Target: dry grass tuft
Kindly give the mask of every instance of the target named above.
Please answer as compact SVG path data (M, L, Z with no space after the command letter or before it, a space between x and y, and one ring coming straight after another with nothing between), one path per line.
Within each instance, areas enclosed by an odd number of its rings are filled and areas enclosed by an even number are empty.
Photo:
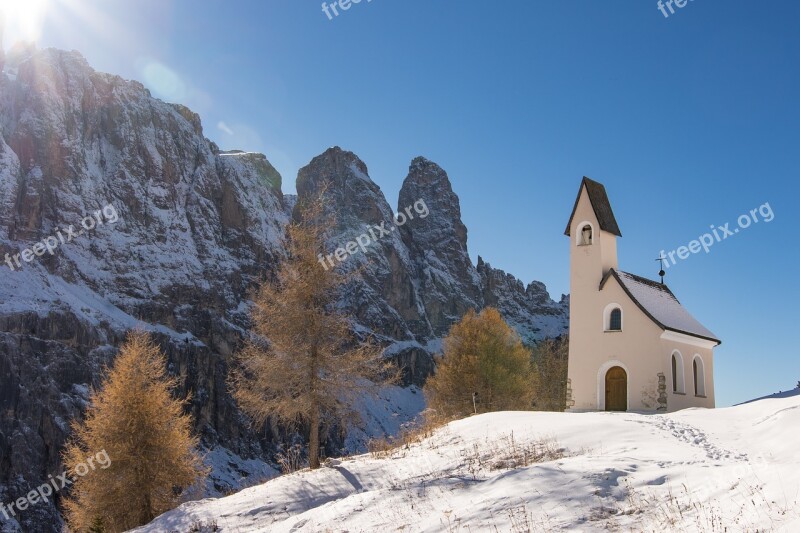
M765 496L761 485L741 485L739 490L729 495L730 500L735 502L739 512L733 513L721 510L717 501L699 501L686 485L681 485L682 489L676 494L670 489L666 498L653 492L641 492L627 482L625 486L626 498L613 519L628 515L641 515L636 519L641 532L652 532L689 530L704 533L724 533L732 531L759 531L756 518L765 515L770 516L771 526L768 530L780 530L782 523L792 515L796 516L797 502L782 504L770 500Z
M513 432L498 439L472 443L471 447L464 449L462 453L468 470L475 478L480 471L508 470L527 467L536 464L566 458L566 450L558 445L557 441L553 438L544 438L532 441L518 441Z
M285 451L278 452L276 455L277 462L281 469L282 474L287 475L299 471L305 467L303 456L303 447L297 444L287 448Z
M422 417L419 421L411 423L402 427L400 433L396 436L387 436L376 439L372 439L367 443L367 448L372 458L381 459L395 456L396 452L409 450L412 445L419 443L433 436L434 432L452 420L438 415L434 410L427 410L422 413Z

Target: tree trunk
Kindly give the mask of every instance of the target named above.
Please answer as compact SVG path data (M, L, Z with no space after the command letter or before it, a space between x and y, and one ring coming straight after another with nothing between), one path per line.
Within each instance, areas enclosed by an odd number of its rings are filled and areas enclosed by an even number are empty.
M320 455L320 423L319 408L314 405L310 418L309 456L309 465L312 470L320 467L320 463L319 459Z
M319 389L319 378L318 374L319 360L319 354L315 345L311 351L309 374L309 381L311 397L311 401L309 417L310 423L309 448L309 465L312 470L319 468L320 444L320 438L319 434L320 426L320 404L318 396Z

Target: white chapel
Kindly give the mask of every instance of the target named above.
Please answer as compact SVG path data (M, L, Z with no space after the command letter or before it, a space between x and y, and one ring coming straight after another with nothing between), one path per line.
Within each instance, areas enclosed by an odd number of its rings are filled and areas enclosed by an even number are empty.
M567 400L567 411L652 411L669 412L691 407L714 408L713 349L722 342L688 313L665 284L618 270L617 239L621 234L604 186L588 178L583 178L565 233L570 239L570 325Z

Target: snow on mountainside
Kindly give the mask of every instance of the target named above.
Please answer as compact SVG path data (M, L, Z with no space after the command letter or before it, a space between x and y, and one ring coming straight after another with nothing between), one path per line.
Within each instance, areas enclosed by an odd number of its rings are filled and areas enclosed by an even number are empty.
M59 452L69 432L69 421L83 413L89 390L114 355L127 330L138 326L152 331L168 357L169 369L192 396L190 410L213 468L209 496L241 488L274 472L270 467L281 435L253 432L232 401L226 386L228 364L248 328L248 294L285 253L279 240L298 200L306 199L328 181L326 197L340 224L328 240L331 251L383 221L392 227L393 209L357 155L335 147L314 158L298 175L298 197L282 195L282 178L263 154L221 150L204 136L200 117L185 107L156 100L141 83L94 71L78 52L27 48L9 55L0 78L0 417L0 501L12 501L61 468ZM340 305L357 319L356 330L373 335L387 346L387 354L405 368L405 388L386 390L384 401L364 406L369 431L326 442L329 455L361 446L368 435L394 431L423 408L418 389L433 370L433 356L449 326L469 308L495 304L528 342L565 332L569 322L567 301L554 302L540 282L525 286L513 277L483 264L477 269L469 258L458 198L445 171L425 158L411 162L398 204L400 211L423 199L431 213L406 224L348 260L347 268L363 267L359 280L346 290ZM79 224L88 214L112 212L116 215L38 258L14 266L14 256ZM60 519L53 504L41 504L21 517L23 527L39 531L60 531Z
M284 476L228 497L187 503L135 532L189 531L192 526L215 524L221 532L468 531L644 531L651 532L771 531L800 532L800 452L796 446L800 415L800 397L763 400L740 406L713 410L693 409L665 415L645 415L629 413L556 413L506 412L486 414L451 423L420 442L380 458L370 455L350 457L313 472L304 471ZM525 466L524 451L546 441L557 457Z

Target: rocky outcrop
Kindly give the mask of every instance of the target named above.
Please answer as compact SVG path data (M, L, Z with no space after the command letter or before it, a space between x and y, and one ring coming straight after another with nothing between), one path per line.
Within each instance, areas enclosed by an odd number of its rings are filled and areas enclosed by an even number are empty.
M477 270L481 280L485 305L497 308L509 324L517 330L524 342L530 345L544 338L554 338L568 333L569 315L569 297L563 294L559 302L553 302L543 283L535 281L526 286L512 275L498 269L494 269L479 256Z
M484 304L479 276L469 257L467 249L467 229L462 222L459 199L453 191L447 173L436 164L422 157L412 160L408 175L401 187L398 206L398 216L417 212L405 210L422 200L430 214L427 218L413 217L401 227L401 232L415 262L419 275L419 288L424 307L435 336L444 336L453 323L458 320L471 308L482 308Z
M0 424L0 502L11 502L62 468L59 453L69 433L69 422L82 414L89 395L128 329L151 329L168 356L169 369L193 396L189 408L214 467L209 493L228 490L268 471L275 438L271 432L253 433L232 400L225 385L230 361L248 327L248 294L285 254L280 240L298 202L324 193L327 207L338 223L326 240L331 252L369 233L371 241L341 264L356 276L342 293L340 305L355 317L357 332L376 337L405 370L406 384L422 385L433 370L433 357L450 325L468 309L496 305L528 341L563 332L567 324L565 304L552 302L541 283L528 286L480 261L476 269L467 252L467 231L461 220L459 201L444 170L422 157L413 160L399 198L398 213L411 207L414 218L401 223L357 155L338 148L329 149L300 170L297 180L298 197L281 194L282 178L264 155L237 151L223 152L203 136L201 119L188 108L155 100L141 84L94 71L77 52L23 50L8 55L0 83ZM57 508L41 503L8 523L0 514L0 530L59 531ZM43 241L55 245L51 252L24 253ZM427 215L412 209L421 199ZM60 240L72 225L76 237ZM382 224L387 233L369 232Z
M314 159L299 171L297 180L298 202L322 196L329 216L335 220L336 228L327 238L327 249L331 253L361 238L366 245L341 263L333 257L334 263L349 271L358 271L358 278L363 282L349 284L342 292L343 302L363 327L387 341L430 338L432 333L417 289L415 265L393 222L393 212L380 189L369 177L366 165L353 153L334 147ZM375 228L382 227L383 233Z

